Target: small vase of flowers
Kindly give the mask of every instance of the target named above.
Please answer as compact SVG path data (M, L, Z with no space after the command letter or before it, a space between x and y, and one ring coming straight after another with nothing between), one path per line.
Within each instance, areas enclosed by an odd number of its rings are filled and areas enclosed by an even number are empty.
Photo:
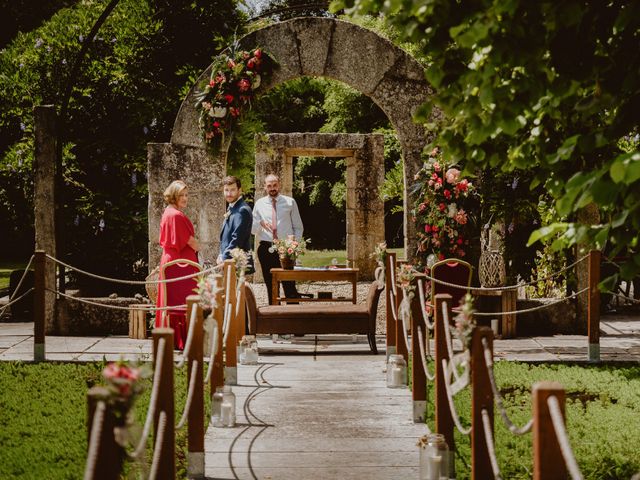
M298 257L306 252L306 246L309 240L304 238L299 241L292 235L288 235L285 239L275 239L272 246L268 251L278 253L282 267L285 269L293 269Z

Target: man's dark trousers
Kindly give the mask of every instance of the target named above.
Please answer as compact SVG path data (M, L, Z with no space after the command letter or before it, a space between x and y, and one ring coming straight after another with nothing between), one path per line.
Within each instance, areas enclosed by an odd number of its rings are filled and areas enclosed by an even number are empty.
M268 296L269 304L272 304L272 276L270 272L270 268L281 268L278 252L269 252L269 249L272 245L272 243L267 241L260 241L258 248L257 253L266 287ZM294 281L287 281L282 283L286 298L298 298L299 296Z

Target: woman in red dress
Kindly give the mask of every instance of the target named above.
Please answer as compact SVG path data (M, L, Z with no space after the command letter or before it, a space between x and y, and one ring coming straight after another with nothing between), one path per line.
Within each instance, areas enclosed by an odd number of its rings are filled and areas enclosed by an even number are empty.
M194 227L190 220L183 212L188 202L188 193L186 184L179 179L171 183L164 193L164 200L168 204L164 211L160 224L159 242L163 249L160 265L160 279L163 279L162 271L165 264L175 259L184 259L197 262L198 241L194 238ZM163 285L158 288L157 307L185 305L187 296L193 294L197 284L196 278L166 283L166 299L164 298ZM174 329L174 347L183 350L187 332L186 323L186 315L184 309L158 311L156 317L156 327L169 326ZM166 268L164 275L167 279L189 275L198 271L195 267L188 265L172 265Z

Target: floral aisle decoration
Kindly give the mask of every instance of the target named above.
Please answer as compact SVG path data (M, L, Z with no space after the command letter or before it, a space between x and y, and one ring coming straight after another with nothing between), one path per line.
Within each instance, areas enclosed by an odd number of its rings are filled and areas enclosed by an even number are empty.
M221 149L226 151L233 133L244 112L251 107L251 103L263 83L272 73L276 64L272 57L261 48L255 48L249 51L239 49L235 42L228 54L222 54L215 59L212 67L210 80L196 95L196 108L199 113L199 126L206 144L217 150Z
M470 347L473 331L476 327L476 323L473 315L474 311L473 304L473 298L471 294L467 293L461 302L459 312L454 319L454 326L452 327L452 331L463 344L468 348Z
M201 298L199 302L201 307L207 314L203 324L204 336L203 335L204 353L205 356L209 356L217 340L217 324L213 317L213 313L218 304L216 301L216 295L224 289L216 284L222 276L219 274L210 274L203 278L199 278L197 287L194 292Z
M371 256L376 262L377 266L374 273L374 276L380 288L384 288L385 284L385 280L386 260L388 254L387 250L387 246L386 242L382 242L377 244Z
M427 257L434 254L438 259L453 258L461 258L466 256L469 243L469 213L465 208L465 204L474 191L474 185L467 179L461 177L461 171L455 166L445 164L438 149L434 149L431 153L428 161L416 175L417 184L414 190L418 193L414 214L417 229L418 243L418 255L423 265L427 265Z
M243 279L247 273L248 274L252 273L251 268L249 256L251 253L243 250L239 248L235 248L230 251L231 258L234 260L236 268L236 275L238 279Z

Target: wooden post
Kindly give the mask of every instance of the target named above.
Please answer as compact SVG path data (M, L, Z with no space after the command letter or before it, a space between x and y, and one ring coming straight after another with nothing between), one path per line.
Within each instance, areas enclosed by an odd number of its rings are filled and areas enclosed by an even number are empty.
M395 264L396 253L392 252L387 252L385 263L385 288L386 310L386 349L387 361L390 354L396 354L396 328L391 307L392 296L391 295L391 272L394 267L391 266Z
M224 305L222 277L221 275L215 275L215 288L219 289L215 298L216 306L213 312L213 316L218 328L218 332L217 351L215 357L209 361L213 361L212 372L210 382L210 393L211 398L215 392L217 387L224 385L223 341L223 335L224 333L222 328L223 324L224 309Z
M188 357L188 379L191 383L192 375L196 375L194 391L190 409L188 413L188 447L187 470L188 478L204 478L205 455L204 450L204 438L205 434L204 421L205 414L204 403L204 390L203 375L204 371L203 352L203 311L199 304L200 296L192 295L187 298L187 318L191 318L192 309L196 309L195 321L192 332L193 338ZM193 371L193 364L195 360L198 366L196 372Z
M442 366L442 359L450 360L447 347L445 332L444 328L449 328L449 325L445 325L444 318L442 312L442 305L446 302L449 313L449 318L451 318L451 309L452 297L448 294L437 294L435 297L435 310L434 314L435 328L435 358L436 368L435 391L435 416L436 432L444 435L447 444L451 453L449 458L453 459L455 450L454 433L454 424L448 401L444 383L444 372ZM450 464L450 477L453 472ZM453 464L453 460L449 463Z
M599 335L600 327L600 292L598 286L600 279L601 251L596 250L589 251L588 266L588 284L589 288L588 293L588 358L589 362L600 362L600 339Z
M545 381L535 383L532 390L533 399L532 403L533 413L533 465L534 469L533 480L545 480L549 479L560 480L569 478L565 462L561 452L552 422L547 403L548 397L554 396L558 399L563 416L565 415L565 392L561 384L556 382Z
M34 350L34 361L37 362L45 361L45 318L46 314L45 297L45 284L46 280L45 275L46 256L45 252L41 250L35 251L34 266Z
M122 466L124 457L124 449L115 441L114 428L118 425L112 408L107 403L99 437L97 438L98 444L97 454L93 471L92 479L117 480L120 476ZM110 396L110 392L104 387L96 386L90 389L87 395L87 401L88 413L87 418L88 446L90 449L90 440L92 431L95 412L99 402L104 401Z
M155 328L153 332L153 347L154 369L158 363L158 345L161 338L165 339L165 345L162 357L162 370L160 374L160 382L156 408L154 415L154 439L157 438L158 432L160 413L165 412L167 419L162 444L160 445L161 451L157 479L175 480L176 471L175 464L175 417L174 394L174 373L173 328Z
M481 480L493 478L493 474L482 420L482 410L488 410L493 437L494 412L494 400L484 354L484 348L482 342L483 337L487 340L489 349L493 359L493 331L488 327L478 327L473 330L471 349L472 419L471 445L472 479Z
M517 310L516 300L517 301L517 290L506 290L501 293L501 300L502 312L508 312ZM502 333L502 338L512 338L516 337L516 314L509 314L507 315L502 315L502 324L503 328Z
M239 339L237 339L237 329L235 317L236 295L236 273L235 262L232 260L225 260L223 268L224 269L223 282L225 290L225 300L229 305L230 311L228 321L230 324L228 328L228 334L225 346L225 366L224 370L225 378L225 383L231 385L237 385L237 350ZM228 299L227 296L227 284L229 286Z
M427 401L427 383L426 374L423 367L420 340L418 334L418 326L422 326L423 338L423 349L426 353L426 344L429 340L429 331L424 324L422 313L422 307L419 295L417 292L417 279L413 282L416 286L416 292L411 301L411 330L412 336L411 340L412 348L412 385L413 407L413 417L414 423L424 423L426 414Z

